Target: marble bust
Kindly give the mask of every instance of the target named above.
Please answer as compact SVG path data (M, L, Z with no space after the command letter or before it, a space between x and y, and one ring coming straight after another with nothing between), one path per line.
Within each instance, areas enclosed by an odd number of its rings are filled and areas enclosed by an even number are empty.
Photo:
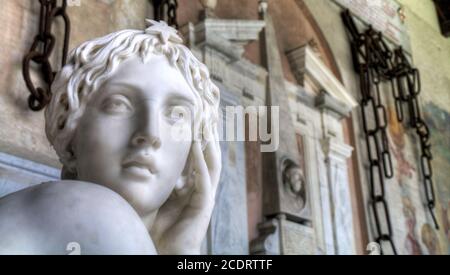
M283 173L282 175L283 181L285 188L290 195L295 198L295 203L299 209L304 209L306 201L305 203L306 198L305 193L305 179L303 171L295 162L287 158L282 161L282 169Z
M218 113L220 92L210 79L209 71L183 44L175 29L162 22L147 20L148 26L145 30L123 30L84 43L71 52L68 64L58 73L52 86L53 98L45 112L47 136L63 164L62 181L44 183L12 194L0 199L0 254L68 254L67 245L77 244L81 254L199 254L211 217L221 170L221 154L218 139Z

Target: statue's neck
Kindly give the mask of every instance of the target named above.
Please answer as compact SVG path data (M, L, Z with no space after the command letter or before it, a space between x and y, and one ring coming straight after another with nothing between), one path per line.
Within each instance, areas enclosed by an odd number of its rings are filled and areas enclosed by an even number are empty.
M150 213L143 216L141 216L141 218L144 224L147 229L148 233L149 231L149 234L152 228L158 211L154 211Z

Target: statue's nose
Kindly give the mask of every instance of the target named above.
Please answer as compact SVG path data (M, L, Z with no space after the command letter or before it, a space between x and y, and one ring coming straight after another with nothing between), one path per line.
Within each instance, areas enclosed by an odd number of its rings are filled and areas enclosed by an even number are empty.
M139 135L134 137L132 142L134 146L138 146L139 147L144 146L148 146L158 149L161 147L161 141L159 137L152 135L145 136L143 135Z
M159 124L159 116L157 112L150 109L148 111L144 112L137 117L137 128L132 138L132 144L135 146L147 146L152 147L155 149L159 149L161 146L161 142Z

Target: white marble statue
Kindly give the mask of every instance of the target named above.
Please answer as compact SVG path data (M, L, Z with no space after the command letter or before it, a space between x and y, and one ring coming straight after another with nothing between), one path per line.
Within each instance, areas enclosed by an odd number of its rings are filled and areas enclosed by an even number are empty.
M198 254L212 215L221 168L221 154L218 139L218 126L219 90L211 81L208 70L183 44L175 29L162 22L148 20L149 26L146 30L123 30L85 43L72 51L68 63L57 76L52 86L53 98L45 113L47 135L63 165L62 181L44 183L12 194L0 199L0 254L67 254L75 248L79 254Z

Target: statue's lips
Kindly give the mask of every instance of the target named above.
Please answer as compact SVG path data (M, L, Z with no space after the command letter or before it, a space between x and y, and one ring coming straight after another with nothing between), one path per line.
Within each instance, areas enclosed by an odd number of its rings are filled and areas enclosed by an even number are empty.
M152 158L140 155L133 157L125 160L123 164L123 168L129 171L146 176L150 176L155 174L158 172Z
M131 166L126 166L124 167L124 171L130 176L133 178L140 180L144 180L145 181L150 180L153 176L153 174L146 168L142 166L136 165L129 165Z

